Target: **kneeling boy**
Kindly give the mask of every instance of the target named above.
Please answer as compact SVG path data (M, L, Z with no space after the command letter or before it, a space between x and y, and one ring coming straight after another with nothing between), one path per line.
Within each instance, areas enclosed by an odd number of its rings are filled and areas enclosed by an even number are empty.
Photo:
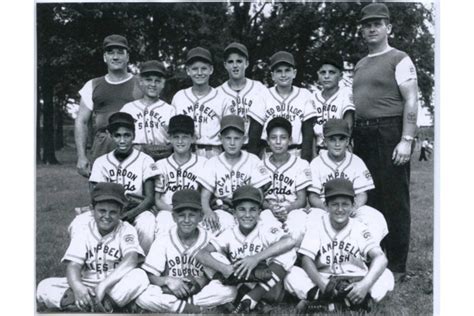
M40 282L37 289L37 298L39 306L57 310L94 312L105 311L110 312L113 305L123 307L145 290L149 283L145 272L138 270L132 270L137 266L138 258L145 255L139 244L136 229L129 224L120 220L121 213L126 202L123 188L120 184L108 183L98 183L92 191L93 215L87 224L87 229L80 233L74 235L62 261L67 263L66 278L49 278ZM130 284L133 279L134 286Z

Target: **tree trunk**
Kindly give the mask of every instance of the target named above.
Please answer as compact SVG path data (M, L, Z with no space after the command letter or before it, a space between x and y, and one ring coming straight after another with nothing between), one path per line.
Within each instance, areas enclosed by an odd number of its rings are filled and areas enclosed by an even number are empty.
M55 156L54 125L54 115L53 92L53 86L49 80L50 80L47 69L44 69L43 73L44 75L40 80L41 87L44 104L43 105L43 131L42 135L43 139L43 155L42 159L44 163L49 164L57 164L59 163ZM48 68L45 65L44 68Z
M38 84L37 93L37 99L36 120L36 161L37 163L41 162L41 139L42 141L41 132L41 123L42 107L40 102L42 95L41 97L41 92Z
M58 101L60 100L56 100L55 113L55 149L58 150L62 149L64 146L63 121L63 117L62 108L61 110L62 104Z

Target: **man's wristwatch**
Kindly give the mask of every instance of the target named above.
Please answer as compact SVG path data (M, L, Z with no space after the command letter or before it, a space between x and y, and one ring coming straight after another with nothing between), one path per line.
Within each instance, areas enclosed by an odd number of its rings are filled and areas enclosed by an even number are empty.
M404 140L408 142L412 142L414 139L414 137L406 135L404 135L403 137L402 135L402 140Z

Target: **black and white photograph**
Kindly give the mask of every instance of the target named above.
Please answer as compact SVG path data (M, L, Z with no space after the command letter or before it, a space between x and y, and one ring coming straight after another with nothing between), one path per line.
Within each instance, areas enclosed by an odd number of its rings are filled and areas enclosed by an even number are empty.
M34 309L37 314L303 314L340 315L436 315L437 236L436 175L439 146L437 79L439 1L234 1L54 2L37 0L34 4L35 76L35 135Z

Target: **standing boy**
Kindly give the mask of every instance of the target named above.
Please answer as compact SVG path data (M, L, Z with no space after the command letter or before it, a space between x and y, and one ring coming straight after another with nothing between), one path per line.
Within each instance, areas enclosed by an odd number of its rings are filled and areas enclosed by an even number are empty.
M98 183L91 192L93 207L93 216L89 217L84 232L73 236L62 261L67 263L66 278L49 278L40 282L37 289L37 299L39 306L51 309L67 311L100 312L113 312L113 306L123 307L145 290L149 283L147 276L143 271L133 270L137 265L139 257L145 256L138 242L136 230L129 224L120 220L124 205L127 203L122 185L114 183Z
M249 54L246 46L240 43L234 42L226 47L224 51L224 67L227 71L229 79L217 88L227 97L226 106L229 110L230 114L234 114L243 117L245 124L245 136L249 136L249 127L251 118L247 114L251 106L261 107L265 107L265 100L268 96L268 90L261 82L247 78L245 72L249 65ZM248 138L245 143L247 145Z
M196 257L203 265L217 271L224 280L224 284L232 278L235 282L240 282L240 291L247 286L247 292L237 303L234 313L248 312L256 307L257 303L262 299L278 302L281 298L277 290L287 272L293 265L296 258L293 246L293 240L278 227L262 225L258 223L263 200L263 197L259 189L247 185L239 187L235 192L232 199L234 216L239 225L227 229L215 238L203 249L199 251ZM258 273L261 277L262 281L249 281L258 276L254 269L259 265L267 265L266 273ZM223 263L210 254L216 251L226 256L230 263Z
M221 143L219 137L220 122L222 118L227 112L225 105L225 97L217 90L209 85L209 79L213 72L213 63L211 53L206 49L201 47L197 47L190 50L187 55L186 62L186 71L193 83L192 87L178 91L173 98L172 103L176 109L176 113L187 115L193 118L195 124L196 146L196 153L207 158L213 157L221 153Z
M323 128L324 134L324 143L328 150L321 150L320 155L313 160L310 165L312 177L312 184L309 188L309 202L312 207L325 210L324 197L324 188L327 182L333 179L340 178L346 179L352 182L355 190L354 205L354 213L350 215L357 217L371 229L375 239L380 242L388 233L386 221L381 213L373 208L365 205L367 198L367 191L375 188L370 173L362 160L354 154L346 150L349 144L350 134L349 124L344 119L329 119ZM317 214L317 210L313 210L311 213Z
M134 224L137 230L140 244L144 251L147 253L154 239L155 224L155 215L150 211L154 202L154 185L151 173L151 166L154 160L149 156L133 148L134 131L135 127L133 118L129 113L118 112L109 117L109 124L107 128L117 146L115 150L98 158L94 163L89 181L91 189L100 182L109 182L118 183L124 186L126 194L135 194L144 198L138 205L134 205L122 214L122 220L126 220ZM86 212L76 217L73 221L70 226L71 235L73 236L77 230L84 227L88 217L90 217L90 212Z
M363 223L351 219L350 215L354 207L354 191L351 181L341 178L337 178L326 183L325 190L327 213L311 221L298 252L302 255L301 263L303 268L294 268L285 280L285 288L295 295L300 299L317 303L337 301L343 302L350 307L362 306L367 308L367 301L369 296L377 303L394 287L394 278L390 270L386 269L387 259L377 241L372 237L371 233ZM346 280L345 285L336 287L334 277Z
M176 111L174 107L159 98L165 86L166 80L166 70L163 64L155 60L150 60L141 64L139 80L141 88L144 94L144 97L126 104L122 107L121 112L129 113L135 119L135 138L133 142L136 149L140 150L149 155L155 160L165 158L171 154L171 148L168 144L167 125L170 118L175 115Z
M307 214L306 210L307 198L306 190L311 184L311 173L309 163L306 161L289 153L288 148L291 143L292 126L288 120L282 117L276 117L270 120L266 128L267 140L272 153L264 158L263 162L266 168L270 171L272 180L270 188L265 192L263 206L265 210L261 215L262 221L267 222L274 217L280 221L283 225L284 230L288 229L292 236L297 242L301 242L305 229Z
M314 126L314 131L317 138L317 147L323 147L323 125L330 119L343 119L347 121L350 129L352 129L355 109L352 98L352 89L347 87L341 87L340 82L342 78L342 73L344 69L343 61L340 55L335 55L323 57L320 62L320 67L318 71L318 78L323 90L317 90L315 94L317 115L316 123Z
M246 138L244 121L242 117L235 115L228 115L223 117L221 122L220 137L224 151L218 156L209 159L205 165L204 172L198 177L198 181L202 187L201 196L204 215L203 224L215 232L236 225L230 210L225 210L222 206L231 204L229 202L235 190L242 185L251 185L265 192L264 187L269 185L271 179L268 171L257 156L241 150ZM217 198L215 210L211 208L211 198Z
M283 117L289 120L293 126L292 135L292 144L289 149L291 153L301 157L309 162L312 157L313 131L313 122L316 115L315 101L313 96L309 90L292 85L297 73L294 57L291 53L284 51L279 51L270 58L271 76L276 85L269 89L269 96L265 106L255 106L250 109L248 115L255 120L254 124L258 124L257 127L253 126L249 127L252 132L249 136L249 152L258 154L260 138L267 139L266 134L262 132L269 120L275 117Z
M190 189L176 191L172 199L173 211L173 219L177 225L161 235L154 243L142 267L148 274L151 285L136 299L136 304L145 310L153 312L184 313L201 313L203 308L213 307L233 301L236 294L235 287L225 286L218 280L210 280L206 275L204 266L195 258L196 254L208 244L210 236L207 231L197 226L202 219L202 211L199 191Z
M172 197L175 192L185 189L192 189L196 190L200 187L197 181L199 174L206 172L204 165L207 159L192 152L191 147L195 141L194 126L194 122L192 118L188 116L180 114L172 117L169 122L169 129L168 127L169 138L173 148L173 153L170 157L160 160L153 164L151 172L155 180L155 205L159 211L156 218L156 231L155 236L169 229L174 223L172 216Z

